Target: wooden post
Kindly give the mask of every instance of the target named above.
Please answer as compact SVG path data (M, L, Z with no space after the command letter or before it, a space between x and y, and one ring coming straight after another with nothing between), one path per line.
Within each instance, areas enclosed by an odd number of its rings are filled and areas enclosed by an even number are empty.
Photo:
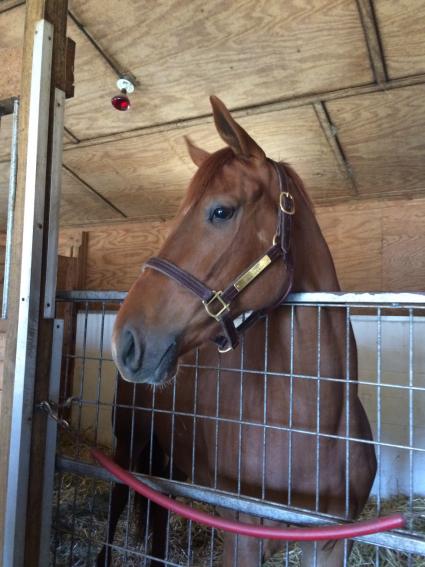
M27 0L21 87L21 100L18 151L19 158L10 288L10 306L4 368L4 383L0 415L0 532L0 551L3 555L3 566L38 565L38 533L41 503L37 493L41 487L44 455L45 425L46 417L33 411L34 405L47 392L49 375L52 322L42 318L46 263L50 183L53 117L55 88L67 92L66 77L66 28L68 0ZM32 131L30 125L31 115L30 100L35 88L32 73L34 67L33 48L38 31L43 29L44 44L47 52L51 53L51 70L46 73L46 62L43 77L51 76L46 89L40 86L39 105L39 145L29 148L28 138ZM21 361L17 356L17 339L35 358L25 371L21 399L14 392L16 372ZM5 522L6 510L13 500L13 472L22 477L18 496L19 534L9 516ZM27 161L29 157L35 162L36 182L32 184L36 209L28 215L29 189ZM17 424L19 420L12 406L20 403L24 409L22 423ZM22 328L22 314L26 304L30 305L24 332ZM31 260L29 266L22 266L23 251L30 252ZM11 442L18 445L22 455L10 455ZM27 465L29 459L31 474L22 472L20 464ZM18 465L17 470L11 472L12 456ZM25 522L26 509L31 510L31 521ZM37 245L28 247L28 235ZM26 280L28 293L22 297ZM27 215L24 222L25 201L27 201ZM45 20L45 25L40 27L40 20ZM22 434L22 444L16 438ZM33 226L28 226L29 220Z

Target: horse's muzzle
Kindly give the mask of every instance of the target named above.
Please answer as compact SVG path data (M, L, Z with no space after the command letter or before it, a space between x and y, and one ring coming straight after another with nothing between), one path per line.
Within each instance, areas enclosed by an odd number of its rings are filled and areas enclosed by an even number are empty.
M161 384L170 378L175 372L177 361L177 342L175 336L155 336L144 338L137 330L130 326L127 326L122 329L118 336L114 336L113 343L113 358L123 378L129 382L140 383Z

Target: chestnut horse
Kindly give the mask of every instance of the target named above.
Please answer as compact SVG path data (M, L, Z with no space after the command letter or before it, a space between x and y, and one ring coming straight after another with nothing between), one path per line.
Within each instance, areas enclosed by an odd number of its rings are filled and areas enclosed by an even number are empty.
M349 518L356 518L366 503L377 470L373 445L352 439L372 441L370 425L357 393L357 361L355 340L343 309L322 307L319 317L317 308L277 306L292 284L292 291L340 290L333 262L301 180L289 166L270 161L259 146L232 117L220 99L210 97L216 128L228 147L210 155L187 140L189 153L198 168L177 216L174 227L155 260L149 262L130 290L117 316L113 334L112 355L123 378L118 385L115 433L117 440L116 459L121 465L158 474L178 475L198 484ZM255 567L277 550L278 543L224 534L223 566ZM336 567L342 565L347 547L343 542L302 543L302 566ZM267 266L248 271L250 275L232 301L199 299L210 290L223 290L232 281L237 288L245 271L278 247L278 254ZM166 513L151 505L151 525L154 531L152 554L163 565ZM263 314L267 308L269 316L260 318L244 333L242 347L237 347L231 321L247 311ZM118 484L114 490L108 543L112 543L116 522L127 500L128 490ZM230 326L221 341L229 352L219 355L210 340L218 336L225 317ZM130 406L148 408L154 394L156 411L153 421L149 412L141 409L132 413ZM198 369L186 363L195 347L199 347ZM98 564L109 564L109 546L103 547ZM286 215L293 213L290 227L279 225ZM221 508L217 513L234 518L235 513ZM167 385L154 392L147 384ZM260 519L241 515L241 519L254 523ZM335 439L348 434L352 441ZM343 383L348 371L350 381Z

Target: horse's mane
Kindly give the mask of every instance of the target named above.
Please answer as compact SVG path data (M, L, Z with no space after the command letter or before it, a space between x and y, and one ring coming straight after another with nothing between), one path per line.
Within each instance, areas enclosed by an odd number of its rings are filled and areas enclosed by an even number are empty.
M226 164L231 162L236 157L233 151L230 147L225 147L211 154L198 169L191 182L184 200L181 206L182 210L190 203L192 204L200 199L211 182L219 173ZM309 196L301 179L291 166L284 162L279 162L279 166L285 176L289 177L308 207L312 210L314 210L313 204Z

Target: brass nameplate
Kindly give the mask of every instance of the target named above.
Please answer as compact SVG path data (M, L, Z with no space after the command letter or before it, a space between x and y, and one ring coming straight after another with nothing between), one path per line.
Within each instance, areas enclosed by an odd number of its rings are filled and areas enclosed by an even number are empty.
M240 292L247 286L271 263L271 258L267 255L265 255L255 264L252 267L239 277L233 285Z

